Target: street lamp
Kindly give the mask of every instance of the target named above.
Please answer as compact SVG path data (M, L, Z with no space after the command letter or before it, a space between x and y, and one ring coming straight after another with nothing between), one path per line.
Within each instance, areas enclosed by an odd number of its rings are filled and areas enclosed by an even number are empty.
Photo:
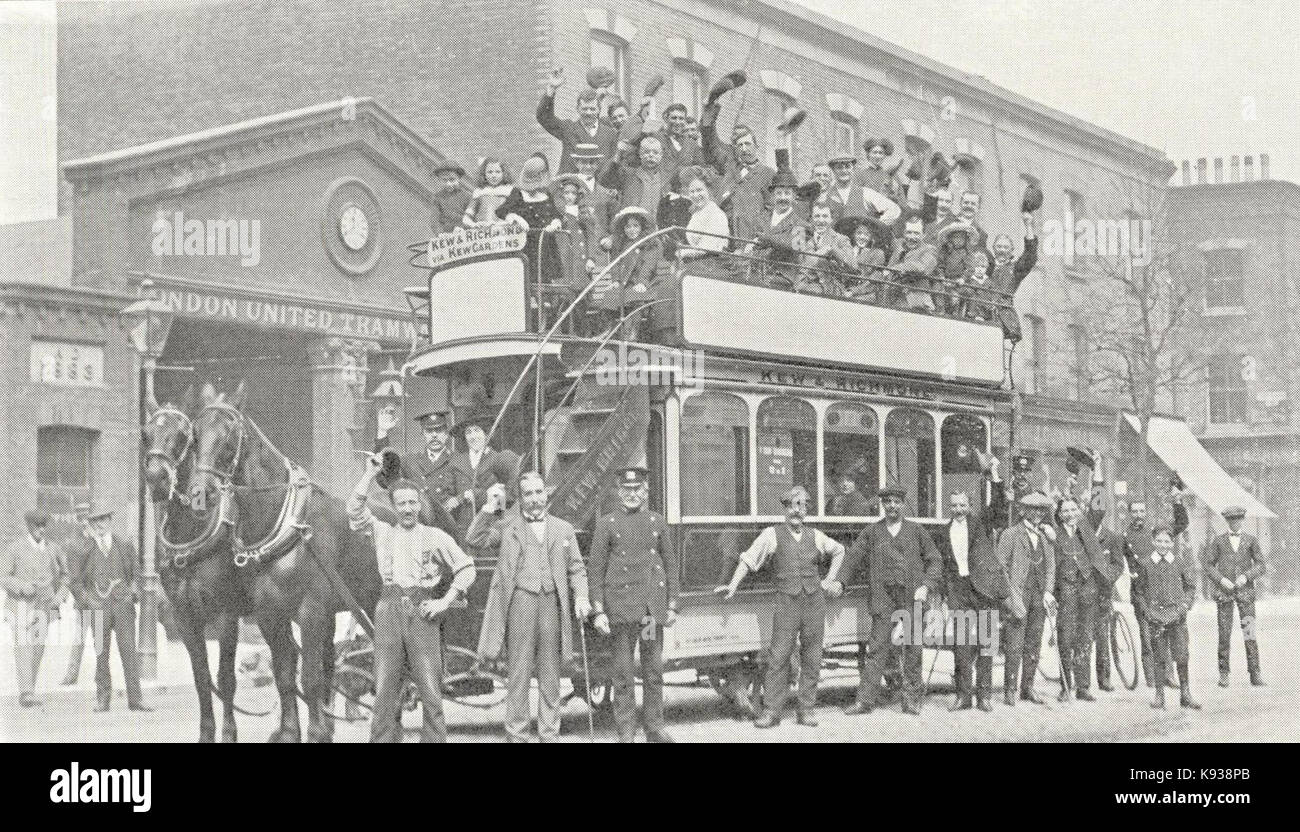
M390 355L387 368L379 373L380 382L376 387L371 396L375 406L376 420L383 411L391 409L397 417L399 425L403 423L401 416L401 408L404 398L404 391L402 371L397 369ZM405 429L403 425L403 447L405 436Z
M148 402L154 400L154 375L175 318L175 310L159 297L152 281L147 278L140 283L138 300L118 314L128 328L131 342L140 357L143 376L139 397L140 423L144 421ZM152 503L148 498L142 467L137 466L139 480L138 501L140 507L137 533L143 558L138 647L141 677L147 679L157 679L158 576L156 572L156 526Z

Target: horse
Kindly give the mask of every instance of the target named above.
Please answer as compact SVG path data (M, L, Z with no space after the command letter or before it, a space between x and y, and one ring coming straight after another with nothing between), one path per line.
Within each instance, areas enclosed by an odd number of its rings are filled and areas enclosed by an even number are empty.
M190 658L200 711L199 743L214 743L216 726L212 699L213 689L205 633L209 624L215 622L219 635L219 659L216 690L223 704L222 742L236 742L237 728L234 716L235 664L239 617L250 610L248 599L238 584L230 556L230 530L227 526L227 512L213 512L206 520L191 513L186 488L194 460L192 413L198 408L193 386L189 387L179 405L170 402L161 406L151 394L147 402L147 418L140 431L146 452L143 473L151 498L157 508L158 571L162 587L173 606L177 625Z
M200 516L227 495L233 497L237 519L233 530L236 578L250 599L253 613L270 648L281 713L281 723L269 739L273 742L299 742L302 736L296 698L298 651L291 624L298 623L302 642L302 691L308 714L307 741L330 742L334 725L325 712L331 685L335 657L333 647L335 612L352 609L343 592L349 593L362 612L373 618L381 586L373 542L369 536L351 530L343 501L325 492L287 459L243 412L247 392L242 381L233 395L217 394L209 384L203 391L203 407L194 421L196 460L189 483L189 500ZM261 541L250 548L245 541Z

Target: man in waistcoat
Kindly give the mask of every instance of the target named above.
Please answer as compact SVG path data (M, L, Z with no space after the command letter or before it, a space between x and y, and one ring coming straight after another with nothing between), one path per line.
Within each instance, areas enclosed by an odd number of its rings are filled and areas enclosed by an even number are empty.
M832 581L821 579L820 566L825 557L831 559L830 574L837 574L845 554L845 547L818 530L805 527L804 520L812 500L803 486L795 486L782 498L786 519L782 525L767 527L741 556L730 583L714 590L726 599L732 598L746 576L771 563L777 588L770 654L764 690L764 710L754 724L759 728L770 728L779 724L784 703L789 694L790 663L797 638L800 646L800 675L797 705L797 720L800 725L816 727L814 712L822 657L827 593L838 594L839 588Z

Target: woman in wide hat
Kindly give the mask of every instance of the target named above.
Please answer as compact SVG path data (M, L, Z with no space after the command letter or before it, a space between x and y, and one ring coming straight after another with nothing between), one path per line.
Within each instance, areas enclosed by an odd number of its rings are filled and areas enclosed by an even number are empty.
M851 215L837 220L834 229L852 242L859 274L864 279L857 281L850 281L845 295L871 301L884 298L883 283L888 280L888 273L883 270L893 246L893 234L889 226L873 217Z
M868 137L863 144L863 149L866 154L866 163L858 166L855 173L860 185L870 188L899 204L905 203L905 197L898 181L897 175L903 163L903 158L893 159L894 147L892 141L886 138Z
M602 330L608 329L630 309L668 295L659 281L658 272L662 257L662 247L657 239L640 245L609 270L602 284L593 291L593 305L602 312ZM655 219L640 206L628 206L619 211L611 222L612 251L611 262L615 261L640 240L656 231ZM641 327L641 315L630 317L623 327L623 338L635 339Z

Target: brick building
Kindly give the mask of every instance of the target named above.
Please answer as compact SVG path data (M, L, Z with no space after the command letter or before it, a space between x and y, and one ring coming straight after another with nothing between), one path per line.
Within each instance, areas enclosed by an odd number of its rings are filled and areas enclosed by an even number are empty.
M414 275L398 252L423 233L432 163L447 156L471 168L484 153L500 154L516 166L533 150L559 151L533 117L545 76L557 65L568 69L556 110L571 116L586 67L596 62L617 70L619 91L633 99L656 73L668 80L658 100L682 100L693 114L712 83L732 69L745 69L750 83L726 99L718 130L725 136L737 121L754 126L766 154L776 145L775 127L786 105L797 104L810 114L793 141L794 170L803 180L817 160L860 148L866 136L885 135L901 148L905 125L933 129L936 148L966 159L955 184L982 194L981 222L989 232L1019 236L1019 204L1026 181L1040 182L1046 198L1039 221L1069 224L1074 216L1119 217L1136 208L1117 195L1165 186L1174 168L1161 152L784 0L532 0L302 2L293 4L205 0L198 2L76 3L59 8L58 141L60 222L71 222L70 265L62 294L72 303L85 291L130 300L142 276L152 276L183 303L181 330L165 361L228 377L269 358L296 356L259 374L264 400L287 396L311 407L283 432L322 481L344 483L349 465L324 473L315 470L346 453L345 430L364 391L338 367L363 367L376 347L399 352L402 338L333 332L274 322L232 329L227 305L291 303L321 312L394 320L405 313L400 290ZM1118 404L1092 395L1069 360L1077 338L1062 310L1087 279L1087 264L1046 250L1017 297L1027 335L1013 355L1014 374L1023 395L1014 441L1002 419L994 443L1037 448L1059 483L1064 445L1090 445L1122 458L1125 435ZM257 265L159 256L151 248L156 220L179 212L194 218L261 220L263 250ZM327 222L338 183L349 176L362 179L356 198L385 237L382 255L351 266ZM123 470L135 460L101 445L99 470ZM25 456L17 469L35 470Z
M1180 395L1179 409L1198 438L1227 472L1280 515L1271 532L1273 588L1294 591L1300 578L1300 409L1294 405L1300 395L1300 300L1295 269L1300 260L1300 185L1268 178L1267 155L1260 158L1260 179L1254 176L1253 156L1232 157L1225 172L1222 159L1215 159L1213 176L1202 159L1196 177L1184 162L1182 186L1170 188L1170 226L1177 242L1201 254L1183 277L1205 287L1195 306L1205 372Z

